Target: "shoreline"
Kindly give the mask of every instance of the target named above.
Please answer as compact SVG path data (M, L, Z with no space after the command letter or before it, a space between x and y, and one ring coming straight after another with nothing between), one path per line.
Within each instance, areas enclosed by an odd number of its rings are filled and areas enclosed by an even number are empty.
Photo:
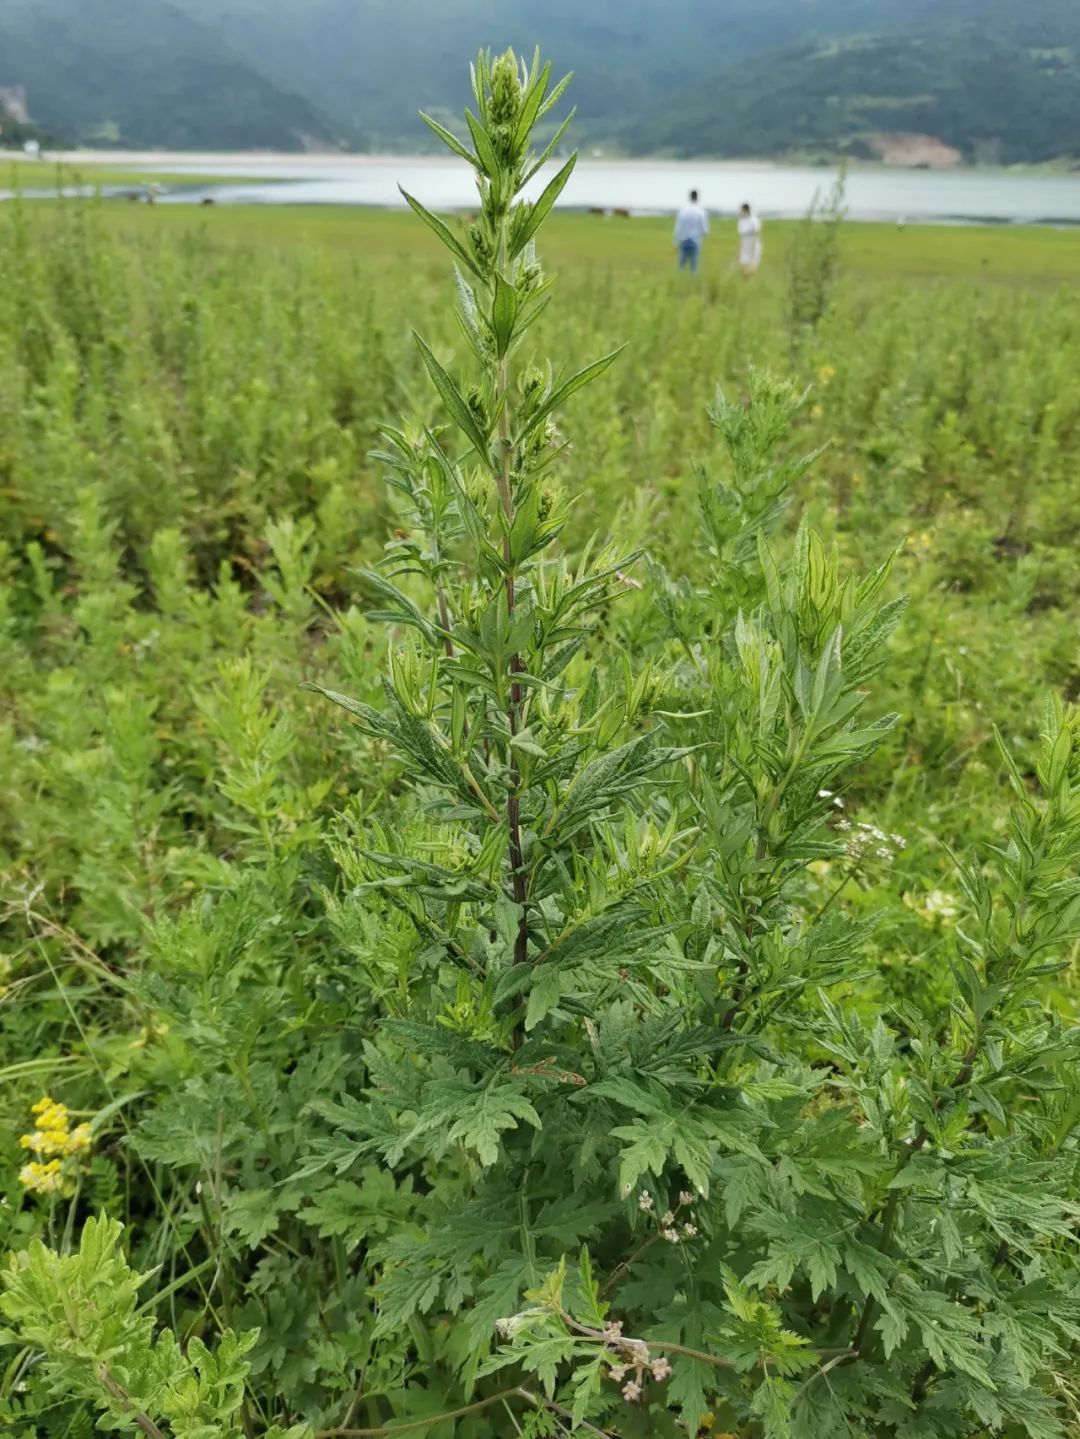
M302 152L266 151L200 151L77 149L43 151L40 156L29 156L20 151L0 152L0 160L33 168L49 165L83 165L122 168L126 165L162 168L180 166L194 170L202 166L247 167L265 172L282 167L315 171L329 167L356 169L418 163L454 167L461 164L457 157L440 152L381 151L369 153L324 151ZM712 171L732 172L766 169L780 172L791 169L827 172L845 168L848 175L974 175L1004 179L1034 177L1076 179L1080 185L1080 161L1040 162L1008 166L960 163L952 165L898 165L882 161L809 158L797 154L787 157L667 157L660 155L592 154L579 150L578 166L590 165L680 168L706 167Z

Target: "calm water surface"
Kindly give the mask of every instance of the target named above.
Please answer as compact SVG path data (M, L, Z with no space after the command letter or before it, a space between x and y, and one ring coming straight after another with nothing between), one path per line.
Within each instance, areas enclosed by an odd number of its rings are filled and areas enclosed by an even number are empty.
M160 198L162 203L196 203L210 195L219 203L313 204L397 207L404 205L398 186L403 186L434 210L471 209L477 199L468 170L458 160L437 158L369 157L143 155L127 157L101 154L94 159L172 174L214 177L214 185L176 188ZM834 170L749 163L582 160L558 202L561 209L617 208L640 214L671 212L682 202L691 186L700 189L704 204L719 214L733 214L745 199L765 216L784 217L804 214L816 191L827 191L835 178ZM868 169L848 173L847 201L850 218L868 220L951 221L1080 224L1080 176L1017 172ZM536 194L554 171L554 165L533 184ZM259 177L256 183L230 184L230 179Z

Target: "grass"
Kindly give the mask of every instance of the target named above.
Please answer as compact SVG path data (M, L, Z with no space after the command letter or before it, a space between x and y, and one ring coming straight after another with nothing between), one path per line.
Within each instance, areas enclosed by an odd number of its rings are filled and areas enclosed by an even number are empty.
M1076 231L1035 228L912 225L902 230L888 224L851 224L844 237L844 261L849 273L866 277L965 280L992 279L1039 287L1080 279L1080 245ZM437 260L439 243L406 213L356 207L284 206L274 207L229 205L206 215L171 206L153 213L108 214L107 223L135 235L166 228L181 232L195 226L206 226L208 236L254 246L299 246L341 250L381 259ZM615 219L559 212L547 224L545 252L553 266L602 268L662 275L674 266L670 221L664 218ZM734 263L734 222L717 222L703 259L706 284L721 275ZM776 221L766 229L766 271L780 271L796 224Z
M20 160L13 172L20 187L26 190L47 190L74 186L109 187L129 186L135 188L156 184L174 187L201 187L219 184L242 185L265 183L267 177L251 176L228 177L225 181L220 173L200 173L146 170L110 166L98 163L54 164L43 162L34 165Z

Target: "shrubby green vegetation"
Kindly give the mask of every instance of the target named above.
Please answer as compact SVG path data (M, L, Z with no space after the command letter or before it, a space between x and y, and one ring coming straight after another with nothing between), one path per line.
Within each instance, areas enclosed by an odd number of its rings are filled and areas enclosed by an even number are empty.
M197 216L116 228L92 205L5 209L0 366L3 997L0 1416L17 1433L309 1437L313 1434L858 1436L1064 1439L1078 1420L1076 948L1080 935L1080 658L1076 646L1077 299L1068 288L895 282L843 273L844 253L790 235L791 265L759 285L571 264L555 291L542 265L544 209L515 203L551 75L481 59L470 150L483 202L476 221L452 230L417 208L449 255L396 258L228 241Z

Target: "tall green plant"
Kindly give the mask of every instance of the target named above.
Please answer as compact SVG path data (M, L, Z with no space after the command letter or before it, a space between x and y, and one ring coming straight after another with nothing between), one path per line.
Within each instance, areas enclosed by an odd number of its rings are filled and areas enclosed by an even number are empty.
M16 590L3 622L11 717L0 728L14 883L1 1015L12 1115L41 1114L40 1084L91 1127L92 1152L46 1173L57 1134L0 1135L7 1164L0 1234L15 1253L4 1285L0 1427L73 1439L109 1425L128 1434L349 1434L686 1436L703 1425L752 1439L835 1435L891 1439L1062 1439L1076 1410L1077 1041L1059 968L1077 943L1080 753L1076 714L1051 704L1037 760L1013 768L1015 815L995 817L993 785L970 779L960 881L874 926L891 891L942 882L928 839L950 782L915 764L895 787L865 779L904 750L869 692L911 696L889 636L901 615L888 565L859 578L806 526L781 534L782 511L815 460L791 440L809 419L799 390L760 370L715 405L718 456L699 471L697 519L677 502L693 444L684 401L692 373L741 349L738 327L690 334L667 313L667 291L634 295L643 357L585 395L530 349L550 290L526 236L551 199L524 200L528 130L551 98L546 70L480 61L470 145L447 139L478 173L481 216L460 231L421 211L458 263L460 340L434 317L413 366L433 378L426 418L385 433L393 524L384 564L364 577L371 615L390 623L382 698L372 672L385 656L356 610L327 633L312 595L353 551L340 484L351 448L319 456L308 442L350 423L363 385L314 265L294 307L247 285L250 256L155 246L152 346L131 370L116 337L131 256L111 246L107 297L75 224L62 255L28 245L22 286L0 296L37 389L0 415L6 453L50 480L65 534L41 532L34 481L10 530ZM1012 300L976 345L967 308L922 310L906 296L866 350L858 318L834 314L821 334L837 344L852 445L881 446L867 518L903 515L920 454L974 480L977 448L1066 465L1071 411L1044 408L1068 368L1067 321L1047 311L1055 361L1011 386L996 354ZM156 353L213 482L241 467L209 534L124 524L124 495L98 476L75 506L89 436L140 435L141 376ZM359 734L326 734L323 707L277 693L292 675L358 689ZM639 473L673 478L635 487L613 524L650 537L651 569L577 532L582 511L606 521ZM560 495L562 399L573 398L589 495ZM162 1271L158 1295L139 1300L113 1225L77 1226L98 1205L125 1220L134 1265ZM580 293L559 348L613 319L605 288ZM948 356L955 344L1011 396L974 406ZM267 503L263 479L287 480L295 522L250 528ZM259 566L227 561L209 592L191 574L231 555L234 525ZM283 336L319 336L319 353L299 384ZM947 537L975 568L974 528ZM220 375L251 373L241 406ZM354 797L333 820L326 814L349 778ZM922 378L927 333L942 364ZM649 425L637 423L648 372Z
M832 307L841 271L840 237L845 213L846 169L842 168L839 176L826 197L816 193L807 214L793 236L787 259L787 320L792 351L796 352L821 323Z
M889 565L859 581L803 526L786 567L765 542L788 486L810 463L774 458L799 397L765 376L754 380L744 416L723 401L716 417L733 465L734 485L701 491L703 538L714 576L705 589L666 580L656 595L670 622L671 649L642 669L617 649L609 613L633 559L590 545L576 561L552 551L567 512L552 475L563 443L554 412L611 363L611 355L565 379L524 355L524 340L550 293L530 243L573 168L570 160L534 204L520 197L537 165L526 158L531 124L548 110L548 72L504 56L475 66L471 148L432 126L477 173L482 213L462 236L407 197L455 259L467 374L417 341L444 413L442 425L386 431L400 524L382 569L365 576L377 617L394 627L382 709L331 694L400 765L402 817L345 815L335 848L355 904L375 920L361 972L387 995L385 956L395 954L399 984L367 1050L368 1088L319 1107L336 1132L317 1145L311 1163L344 1172L376 1155L416 1192L415 1227L377 1245L378 1339L411 1355L415 1383L484 1407L533 1405L530 1433L583 1424L614 1435L693 1433L706 1411L751 1435L979 1435L988 1427L1045 1438L1066 1433L1058 1397L1078 1316L1066 1257L1073 1214L1072 1101L1061 1098L1075 1042L1033 1010L1046 957L1077 937L1077 721L1054 710L1047 726L1047 809L1025 800L995 893L978 862L964 869L975 921L963 931L948 1018L902 1012L868 1022L851 1002L871 928L815 894L808 866L888 864L902 841L841 807L852 766L875 751L893 722L863 719L867 684L882 668L902 604L885 599ZM492 1391L485 1376L511 1370L511 1387Z

